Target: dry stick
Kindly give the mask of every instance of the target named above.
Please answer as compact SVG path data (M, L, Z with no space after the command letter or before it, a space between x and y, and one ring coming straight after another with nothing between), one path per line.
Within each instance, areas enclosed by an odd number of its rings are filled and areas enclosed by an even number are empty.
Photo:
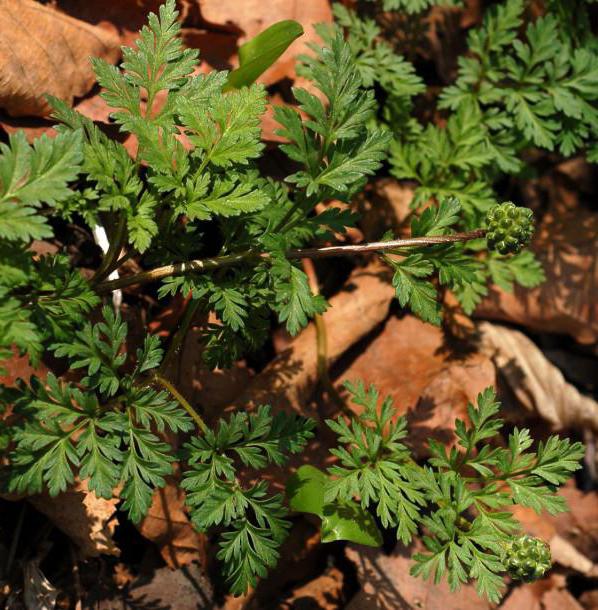
M96 291L100 294L137 284L144 284L171 276L179 275L189 272L196 272L207 271L246 262L263 260L270 258L270 254L266 252L257 252L249 250L244 252L203 259L197 259L186 262L167 265L126 277L100 283L96 287ZM442 236L418 237L354 245L333 246L317 248L294 249L286 252L286 257L290 259L315 258L342 256L351 256L363 253L389 251L411 247L417 247L449 243L462 242L484 237L486 229L479 229L473 231Z

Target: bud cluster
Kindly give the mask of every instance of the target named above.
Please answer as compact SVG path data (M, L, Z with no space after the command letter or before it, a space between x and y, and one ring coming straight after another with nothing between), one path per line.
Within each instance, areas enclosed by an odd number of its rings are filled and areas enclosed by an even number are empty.
M552 566L550 549L547 543L540 539L528 535L524 535L512 540L505 549L503 559L504 565L510 576L516 579L526 581L532 581L541 578Z
M529 208L519 207L510 201L495 206L488 211L486 218L488 229L486 236L488 249L496 251L502 254L513 254L518 252L530 242L534 229L533 213Z

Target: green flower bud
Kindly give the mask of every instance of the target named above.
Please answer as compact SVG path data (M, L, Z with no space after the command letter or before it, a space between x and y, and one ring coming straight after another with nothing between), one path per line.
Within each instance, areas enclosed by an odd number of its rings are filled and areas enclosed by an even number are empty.
M513 578L524 581L533 581L543 577L552 565L550 549L547 543L540 539L528 535L524 535L510 541L505 548L502 560L510 576Z
M496 205L487 212L486 219L488 230L486 236L488 249L496 251L502 254L518 253L525 245L529 244L534 231L533 213L529 208L519 207L511 202L507 202Z

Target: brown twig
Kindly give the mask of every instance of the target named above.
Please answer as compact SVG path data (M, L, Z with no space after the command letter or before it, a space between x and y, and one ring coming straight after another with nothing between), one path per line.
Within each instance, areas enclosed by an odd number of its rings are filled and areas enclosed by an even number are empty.
M149 283L167 277L192 272L202 272L242 263L262 260L270 258L270 254L266 252L257 252L249 250L244 252L203 259L199 259L159 267L130 276L100 283L96 287L96 291L101 294L133 285ZM407 248L468 241L483 237L486 232L485 228L472 231L443 236L419 237L361 244L299 249L289 250L285 255L290 259L317 258L341 256L352 256L369 252L379 252L390 251Z

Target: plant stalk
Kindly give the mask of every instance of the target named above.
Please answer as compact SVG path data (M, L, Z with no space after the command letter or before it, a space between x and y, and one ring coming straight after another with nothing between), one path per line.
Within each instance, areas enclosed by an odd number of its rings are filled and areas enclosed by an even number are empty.
M207 433L208 428L202 418L186 399L182 395L166 378L157 373L154 376L154 380L170 393L189 414L198 426L202 433Z
M105 277L113 270L112 267L114 263L118 258L121 249L126 227L126 219L124 214L121 214L114 233L110 242L110 245L99 267L91 280L93 284L100 281Z
M224 255L212 258L198 259L180 263L165 265L130 276L102 282L96 286L96 291L102 294L133 285L149 283L166 277L184 274L190 272L203 272L247 262L266 260L270 258L270 253L248 250L240 253ZM483 237L486 233L485 228L472 231L442 236L418 237L353 245L331 246L315 248L295 249L287 251L286 257L290 259L317 258L344 256L351 256L369 252L381 252L394 250L407 247L420 247L447 243L464 242Z

